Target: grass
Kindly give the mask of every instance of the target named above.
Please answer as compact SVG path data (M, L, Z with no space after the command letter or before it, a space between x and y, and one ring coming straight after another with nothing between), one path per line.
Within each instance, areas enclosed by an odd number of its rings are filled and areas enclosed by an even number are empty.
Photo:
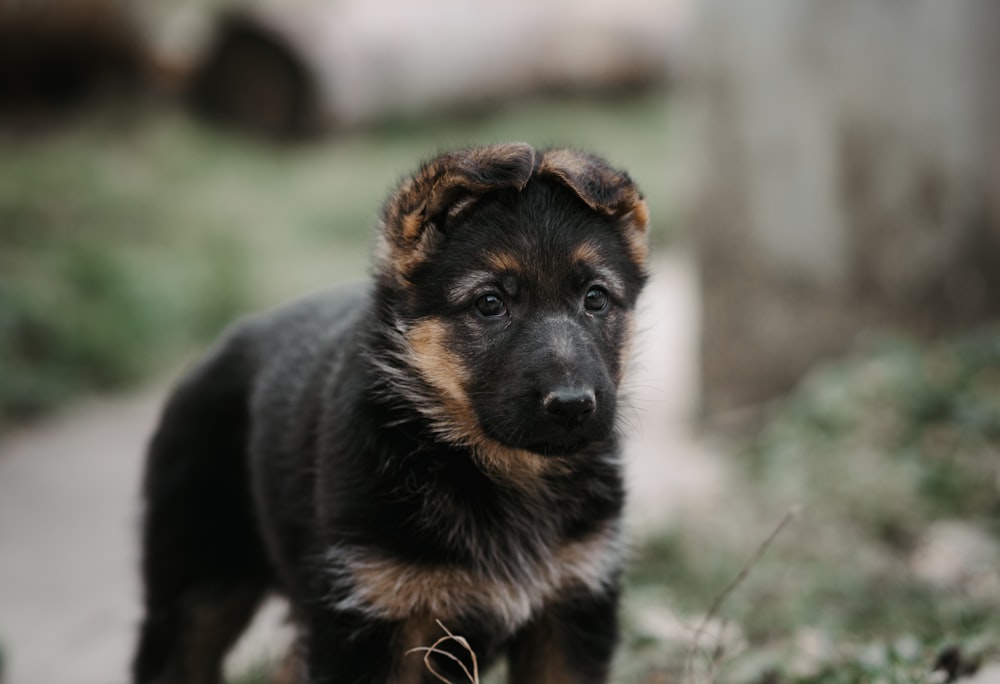
M669 107L662 95L612 101L563 100L523 102L480 116L449 120L396 121L371 130L293 146L274 146L203 125L176 111L147 105L95 110L63 129L26 139L0 133L0 378L0 426L44 414L83 393L116 389L141 381L208 339L234 316L334 282L365 274L374 217L387 190L422 159L450 146L521 139L536 145L567 144L598 151L632 172L650 195L656 233L662 238L671 227L666 159L671 149Z
M934 662L949 646L962 649L962 667L1000 656L1000 559L944 559L965 564L962 572L943 579L920 569L931 531L943 524L978 532L985 545L1000 543L1000 365L1000 329L993 328L950 341L923 345L899 339L884 340L852 356L814 370L793 393L772 407L762 430L734 453L733 475L739 487L713 520L690 522L639 549L629 576L632 609L624 659L641 662L627 667L620 681L657 682L648 673L677 673L678 645L651 633L639 617L653 605L666 614L703 615L787 507L802 503L805 507L718 611L739 635L715 681L801 683L942 681L932 673Z

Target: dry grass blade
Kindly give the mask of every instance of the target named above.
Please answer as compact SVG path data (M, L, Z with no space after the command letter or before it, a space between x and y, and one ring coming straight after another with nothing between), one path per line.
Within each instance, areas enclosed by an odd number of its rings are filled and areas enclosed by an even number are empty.
M424 665L433 676L445 684L454 684L434 668L430 659L434 653L448 658L457 663L471 684L480 684L477 658L475 653L464 637L454 635L440 620L436 620L437 625L446 633L429 647L417 647L409 650L405 653L423 652ZM452 653L443 650L438 647L447 641L454 641L464 648L471 656L473 668L471 672L463 661Z
M759 546L751 558L746 561L740 571L728 585L717 595L708 611L695 629L692 642L685 665L685 679L692 684L695 680L694 675L694 660L700 649L700 639L704 634L710 622L715 618L727 599L746 579L749 574L760 561L770 546L783 530L801 511L801 506L795 506L787 511L780 521L770 534ZM717 642L710 659L708 683L713 681L715 672L723 655L721 645ZM718 638L721 642L722 636L721 630Z

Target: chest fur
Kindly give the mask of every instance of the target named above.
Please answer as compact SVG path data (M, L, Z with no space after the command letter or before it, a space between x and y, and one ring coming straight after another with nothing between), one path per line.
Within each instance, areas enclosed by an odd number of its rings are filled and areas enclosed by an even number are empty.
M512 631L524 623L544 605L571 589L584 588L598 593L611 582L621 563L622 547L621 533L617 522L610 522L586 537L498 560L496 567L472 568L455 565L408 564L375 551L357 547L332 549L329 556L330 566L338 583L347 590L336 603L339 609L358 611L383 619L404 620L419 615L445 621L472 611L488 613Z

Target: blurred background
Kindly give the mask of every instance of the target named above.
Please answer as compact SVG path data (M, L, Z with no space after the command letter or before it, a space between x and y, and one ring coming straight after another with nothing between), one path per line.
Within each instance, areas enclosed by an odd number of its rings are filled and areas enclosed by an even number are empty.
M136 572L139 473L144 445L169 384L232 318L335 282L365 277L376 212L387 190L422 159L453 146L512 140L586 148L629 170L650 199L654 276L640 306L642 340L629 392L632 553L615 682L1000 682L1000 158L998 150L1000 7L989 0L759 0L566 0L483 3L472 0L273 0L268 2L131 0L0 0L0 683L125 682L139 606ZM229 667L234 682L264 682L288 641L281 604L269 604Z

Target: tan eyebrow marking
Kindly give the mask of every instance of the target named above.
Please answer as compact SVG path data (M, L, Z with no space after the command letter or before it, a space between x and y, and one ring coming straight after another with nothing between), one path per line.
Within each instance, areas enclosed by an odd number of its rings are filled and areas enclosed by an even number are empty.
M571 257L572 264L582 264L597 268L601 264L602 260L600 251L597 246L590 242L584 242L576 246Z
M492 252L486 256L487 265L497 273L506 272L524 272L524 267L521 261L515 256L508 252Z
M471 293L487 284L500 280L500 276L507 274L515 274L519 275L525 272L524 264L512 253L504 251L498 251L485 254L487 270L477 270L464 274L449 287L446 294L449 302L453 304L461 304Z

